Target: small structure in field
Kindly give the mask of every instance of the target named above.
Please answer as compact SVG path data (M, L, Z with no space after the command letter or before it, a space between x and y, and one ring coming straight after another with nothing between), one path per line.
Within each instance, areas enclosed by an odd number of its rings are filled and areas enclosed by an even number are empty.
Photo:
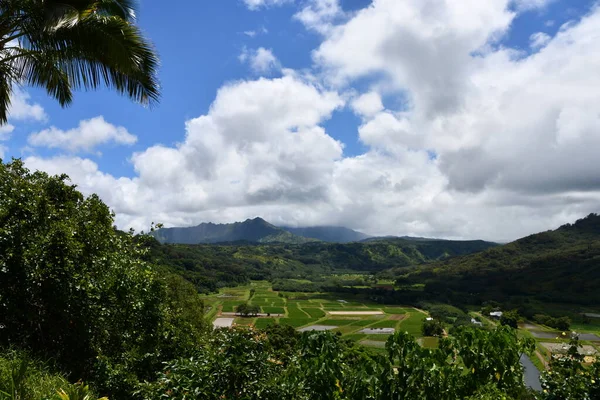
M479 321L475 320L477 319L472 318L471 321L471 323L477 326L483 327L483 323Z
M500 319L502 317L503 313L502 311L493 311L495 312L490 312L489 316L496 319Z

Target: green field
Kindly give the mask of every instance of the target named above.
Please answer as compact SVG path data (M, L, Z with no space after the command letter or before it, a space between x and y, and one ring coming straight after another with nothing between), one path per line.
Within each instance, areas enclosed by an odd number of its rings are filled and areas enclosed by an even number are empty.
M283 307L272 307L265 306L261 307L263 313L276 314L285 314L285 308Z
M326 315L325 313L322 309L318 308L312 308L302 307L302 309L304 312L309 314L311 318L322 318Z
M248 301L252 304L260 307L262 313L281 314L281 318L235 318L235 324L246 326L252 324L257 328L263 328L276 323L287 325L298 328L314 325L327 325L339 327L334 331L340 333L346 338L357 341L366 340L366 343L383 343L390 335L380 334L365 335L358 332L365 328L394 328L405 331L416 337L421 337L421 326L426 315L414 308L398 306L388 306L373 302L369 300L350 295L323 293L285 293L280 296L278 292L271 291L271 285L267 282L253 282L249 285L235 288L224 288L214 295L205 295L205 304L210 305L211 311L206 315L213 319L217 317L219 308L222 312L233 312L238 305ZM329 312L352 312L375 311L383 313L376 315L330 315ZM438 341L427 339L422 343L427 346L431 346ZM254 295L250 297L251 289L254 289Z

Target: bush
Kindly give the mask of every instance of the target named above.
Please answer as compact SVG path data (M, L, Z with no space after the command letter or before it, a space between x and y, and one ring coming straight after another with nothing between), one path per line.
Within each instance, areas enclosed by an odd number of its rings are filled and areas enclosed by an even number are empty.
M422 328L422 332L423 336L436 337L442 336L444 331L444 327L442 323L440 321L433 319L435 320L424 321Z
M506 326L508 326L517 330L520 317L516 310L511 310L513 311L504 311L500 319L500 324Z
M0 164L0 305L0 322L4 327L0 332L0 346L13 346L31 351L34 356L53 359L74 378L94 379L101 390L112 391L114 397L128 397L137 379L150 379L164 360L186 353L190 343L194 342L204 328L201 303L195 290L177 276L162 278L140 259L142 255L133 238L133 232L126 234L115 230L113 216L106 205L95 195L86 198L71 185L65 175L52 177L42 172L30 172L17 160L9 164Z
M535 322L544 325L563 331L567 331L570 329L571 321L568 317L561 317L557 318L553 317L543 314L536 314L533 318Z

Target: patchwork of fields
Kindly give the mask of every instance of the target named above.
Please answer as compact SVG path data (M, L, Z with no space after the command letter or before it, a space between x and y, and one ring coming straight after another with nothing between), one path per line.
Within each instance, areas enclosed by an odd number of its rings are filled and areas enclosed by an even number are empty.
M416 337L421 337L421 329L426 312L408 307L387 306L357 298L333 296L329 293L275 293L268 282L254 282L249 286L221 289L219 294L204 296L204 302L209 307L208 316L212 321L219 317L221 313L235 312L236 306L245 302L259 307L263 315L255 318L235 318L234 324L247 326L252 325L258 328L263 328L275 323L283 324L309 331L313 325L318 328L324 327L335 332L339 332L347 338L360 342L364 345L375 349L380 348L389 336L389 327L397 331L405 331ZM369 333L360 333L365 330Z

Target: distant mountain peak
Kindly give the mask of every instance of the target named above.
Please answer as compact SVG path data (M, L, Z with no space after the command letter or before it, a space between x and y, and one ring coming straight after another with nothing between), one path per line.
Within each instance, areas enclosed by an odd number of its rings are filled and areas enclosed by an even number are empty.
M259 243L279 242L280 243L303 243L315 240L295 235L271 224L260 217L246 219L245 221L226 224L216 224L211 222L203 223L193 227L182 227L164 228L151 233L155 238L163 243L192 244L214 243L237 242L241 241Z

